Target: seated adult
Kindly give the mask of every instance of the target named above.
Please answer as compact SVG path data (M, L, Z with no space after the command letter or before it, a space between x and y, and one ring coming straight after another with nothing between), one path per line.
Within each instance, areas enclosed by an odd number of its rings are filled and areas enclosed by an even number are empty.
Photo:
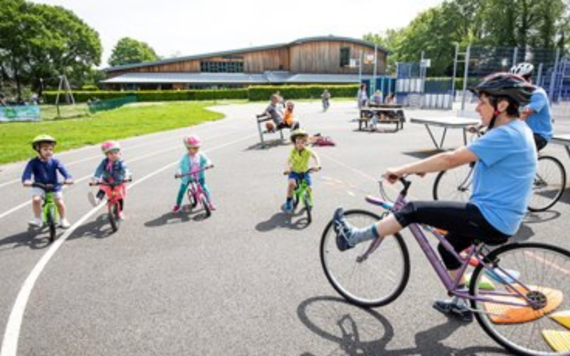
M379 105L383 103L383 98L382 93L380 90L376 90L376 91L372 97L371 100L373 104Z
M266 124L268 131L274 131L275 127L279 128L279 127L283 122L283 115L280 109L279 111L280 101L280 96L274 93L271 97L271 101L269 105L265 110L264 114L270 116L273 122L271 126L271 122Z

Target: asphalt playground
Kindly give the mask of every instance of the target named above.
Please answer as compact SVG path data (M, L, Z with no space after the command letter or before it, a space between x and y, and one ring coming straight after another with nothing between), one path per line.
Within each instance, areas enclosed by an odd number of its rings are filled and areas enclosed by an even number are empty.
M211 108L226 115L225 119L189 128L123 140L123 158L134 174L124 209L127 219L117 233L112 234L103 207L93 208L87 200L88 180L103 157L97 145L58 154L77 182L64 191L72 229L61 231L55 243L49 245L46 232L28 230L27 223L31 216L30 194L19 182L25 161L0 167L0 334L3 356L24 355L447 355L499 355L507 353L484 333L477 323L465 324L445 317L430 307L434 299L444 297L446 292L408 231L403 233L411 253L412 269L409 285L399 299L386 307L366 310L345 303L327 282L319 260L320 237L336 206L376 210L363 199L368 194L378 195L378 180L385 169L434 154L433 145L424 126L407 123L402 131L390 132L394 125L379 126L386 132L360 132L354 119L359 115L354 102L333 102L328 112L323 113L319 102L300 102L296 107L303 129L334 138L337 146L314 148L321 158L323 170L313 175L315 208L310 226L302 213L290 217L279 210L285 198L286 180L282 174L291 145L287 142L261 149L254 116L264 110L264 104L225 105ZM201 136L204 150L216 166L206 176L218 210L206 219L201 211L173 214L171 210L180 183L173 178L177 163L184 150L181 137L192 133ZM570 249L570 195L567 191L560 202L547 212L528 214L515 240L547 242ZM431 199L434 174L413 178L412 199ZM558 157L570 171L570 159L561 146L549 145L544 152ZM450 112L407 110L406 117L436 117L454 115ZM462 145L462 132L454 129L447 134L446 148ZM557 126L565 130L564 122L557 121Z

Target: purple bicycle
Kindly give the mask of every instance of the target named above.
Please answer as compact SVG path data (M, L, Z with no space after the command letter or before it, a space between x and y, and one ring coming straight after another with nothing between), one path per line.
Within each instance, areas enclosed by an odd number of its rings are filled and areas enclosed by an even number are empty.
M491 251L484 243L475 243L465 253L457 254L446 240L443 232L428 226L412 224L408 227L450 295L468 299L477 320L486 333L498 343L513 353L527 355L570 355L570 252L559 247L540 243L508 243ZM400 234L362 244L341 253L336 246L332 220L326 227L322 236L320 251L321 263L328 280L336 291L350 302L362 307L378 307L386 305L398 298L407 284L410 273L410 260L407 246ZM395 204L368 196L365 201L386 210L381 216L364 210L350 210L345 212L346 220L358 227L367 226L387 216L390 211L399 211L406 203L406 195L412 183L403 177L399 180L404 186ZM424 232L429 232L462 263L460 276L465 272L469 282L468 293L457 290L461 279L452 279ZM381 193L383 187L380 181Z
M195 170L188 173L178 174L174 178L181 178L187 176L192 177L188 186L187 194L190 204L190 208L193 209L200 203L205 211L206 217L210 217L212 212L210 202L208 197L199 181L199 173L206 170L213 168L215 166L211 165Z

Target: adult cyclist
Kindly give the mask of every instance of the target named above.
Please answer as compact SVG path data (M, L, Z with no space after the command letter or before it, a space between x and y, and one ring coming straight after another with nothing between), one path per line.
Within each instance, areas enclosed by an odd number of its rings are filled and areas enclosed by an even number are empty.
M342 208L335 210L334 221L337 247L342 251L352 248L359 243L392 235L413 223L424 224L449 231L446 238L456 252L461 252L478 240L490 245L504 244L516 233L527 210L537 163L537 154L531 129L519 118L519 108L530 102L534 87L519 76L507 73L497 73L484 79L471 90L480 100L476 110L481 117L482 122L488 129L487 133L479 139L454 151L441 153L426 159L387 170L384 176L391 184L404 175L411 174L423 175L427 173L437 172L474 162L473 193L469 202L435 201L411 201L401 210L365 228L356 228L346 221ZM473 317L467 300L454 297L450 299L438 300L432 305L440 312L453 315L464 321L471 321ZM444 263L453 279L457 278L461 264L454 256L440 245L438 249ZM467 290L465 277L461 276L460 289Z
M553 129L551 117L550 104L548 97L544 89L536 86L532 95L530 103L524 107L520 115L521 119L526 120L527 124L533 132L536 147L538 151L542 150L549 142L553 135ZM532 84L532 75L535 67L530 63L523 62L510 68L510 73L518 75L522 77L528 82Z

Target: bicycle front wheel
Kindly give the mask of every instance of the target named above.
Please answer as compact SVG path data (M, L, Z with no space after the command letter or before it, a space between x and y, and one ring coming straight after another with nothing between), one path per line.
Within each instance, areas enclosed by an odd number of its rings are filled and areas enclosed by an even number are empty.
M488 335L505 348L514 353L526 355L570 355L570 252L557 247L538 243L506 244L488 255L487 260L496 262L492 269L485 269L481 263L474 271L470 285L470 294L477 298L487 298L488 300L472 300L471 304L479 323ZM529 301L535 302L532 306Z
M433 189L433 196L434 200L443 200L467 202L472 194L472 190L473 168L469 164L463 165L450 170L440 172L435 179Z
M403 291L409 279L410 267L409 254L406 246L400 234L386 237L375 252L370 255L363 261L359 262L358 257L362 256L371 244L370 242L362 243L349 250L343 252L339 251L336 245L336 234L331 220L326 227L322 236L320 251L321 263L326 277L336 291L347 300L352 303L364 307L378 307L388 304L397 298ZM350 210L345 212L346 220L354 226L361 228L377 222L381 217L368 211L358 210Z
M312 215L313 203L311 189L309 188L308 187L303 197L303 201L307 216L308 224L311 224L312 220Z
M109 207L109 221L113 232L117 232L118 231L120 227L119 210L119 205L120 204L116 203Z
M566 172L561 162L557 159L551 156L542 156L538 158L537 167L537 171L533 183L533 192L530 200L528 209L533 212L545 211L553 206L561 197L564 191L566 184Z
M49 233L49 240L50 242L54 242L57 233L56 228L57 211L55 205L53 205L47 208L46 217L46 222L48 227Z

